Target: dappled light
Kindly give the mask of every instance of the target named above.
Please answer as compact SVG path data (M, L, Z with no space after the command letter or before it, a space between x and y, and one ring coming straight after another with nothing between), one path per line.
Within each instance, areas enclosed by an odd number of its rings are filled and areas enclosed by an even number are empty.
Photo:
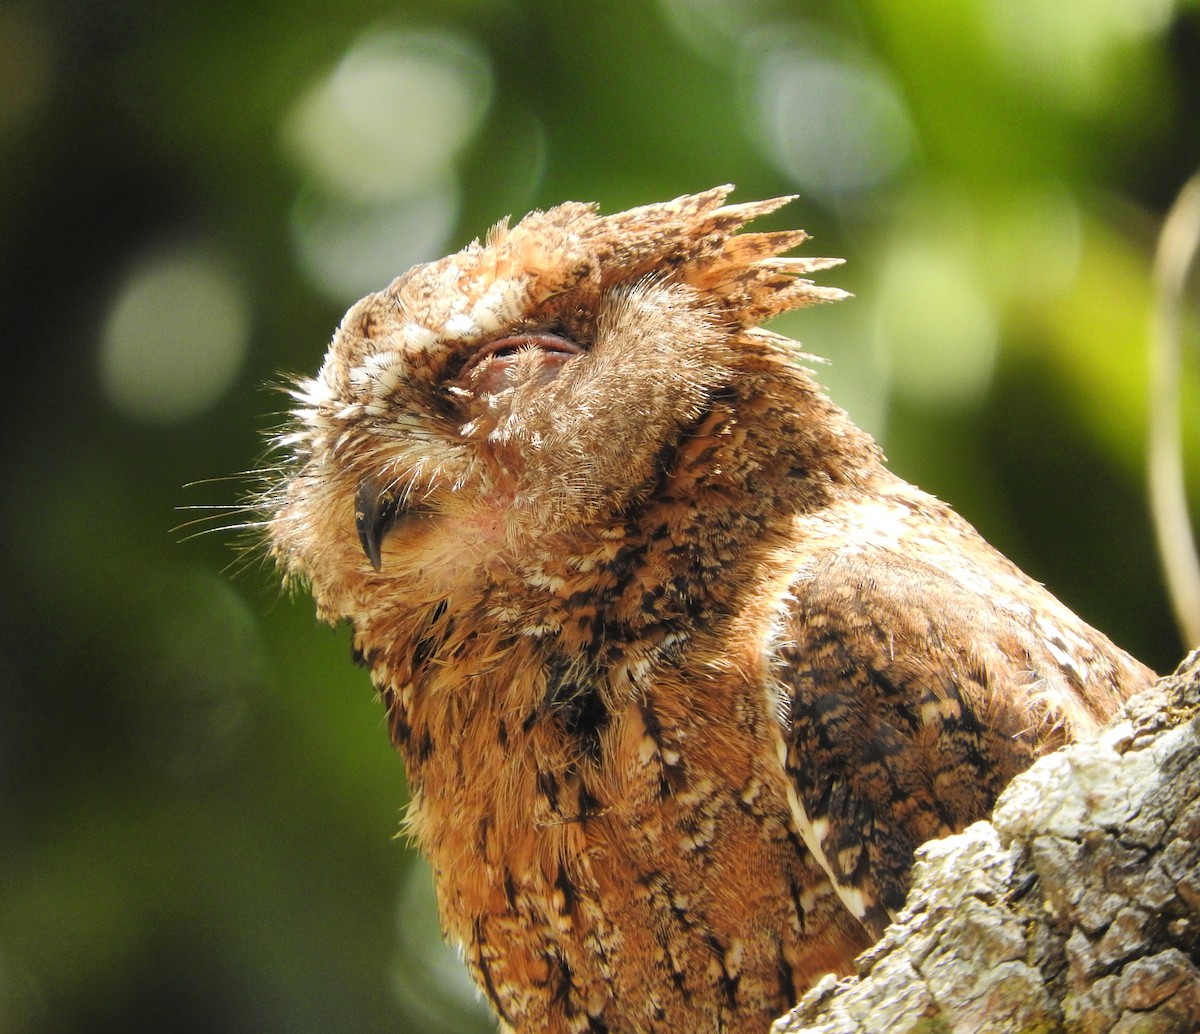
M182 249L144 256L118 289L102 331L100 358L101 381L110 404L125 416L148 423L165 423L188 419L215 403L232 384L249 344L250 316L248 301L232 270L196 250Z
M753 83L753 116L760 124L765 152L805 195L834 207L843 197L883 186L896 177L913 156L913 136L903 102L881 68L858 55L852 42L801 23L783 28L783 37L792 36L792 44L781 43L779 27L753 34L743 44L744 70Z
M380 30L369 32L354 43L328 74L307 89L286 115L280 128L285 151L307 179L292 212L291 228L299 262L322 293L346 303L390 280L399 271L446 251L458 217L460 185L453 164L477 130L488 109L492 86L487 56L467 37L446 32Z

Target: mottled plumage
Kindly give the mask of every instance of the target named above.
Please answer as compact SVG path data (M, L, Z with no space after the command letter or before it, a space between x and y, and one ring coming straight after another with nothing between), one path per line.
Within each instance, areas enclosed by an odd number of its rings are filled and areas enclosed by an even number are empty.
M413 269L348 312L317 378L298 383L283 473L266 497L271 550L289 577L309 583L322 619L353 623L356 649L384 700L413 791L407 826L433 867L445 933L462 951L507 1032L760 1032L823 972L845 972L902 902L914 847L986 815L1002 786L1035 757L1096 724L1152 676L990 547L949 508L888 472L875 445L814 383L795 344L758 327L777 313L842 295L803 278L832 260L777 257L805 240L803 232L734 233L787 199L725 207L722 188L604 218L582 203L533 214L448 258Z

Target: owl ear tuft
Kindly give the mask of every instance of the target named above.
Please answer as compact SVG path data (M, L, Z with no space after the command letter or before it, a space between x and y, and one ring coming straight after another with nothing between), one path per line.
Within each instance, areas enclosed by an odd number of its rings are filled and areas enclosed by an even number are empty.
M779 257L809 239L803 230L737 234L746 223L775 211L793 200L793 196L729 205L723 204L733 187L724 185L699 193L606 216L598 215L594 206L570 203L528 216L513 231L523 236L547 235L550 239L578 241L580 255L589 257L600 287L653 274L683 282L712 297L736 324L748 327L792 309L848 297L845 291L816 285L804 275L836 265L842 260L827 258Z

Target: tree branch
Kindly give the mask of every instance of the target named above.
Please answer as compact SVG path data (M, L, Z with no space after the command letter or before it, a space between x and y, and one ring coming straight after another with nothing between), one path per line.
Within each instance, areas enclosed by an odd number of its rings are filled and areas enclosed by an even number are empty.
M1044 758L1015 780L999 801L991 823L976 823L961 834L925 845L919 853L906 909L877 945L860 957L858 978L822 980L773 1030L774 1034L1011 1034L1025 1031L1136 1034L1192 1034L1200 1021L1200 686L1200 653L1196 651L1172 674L1131 700L1100 734Z

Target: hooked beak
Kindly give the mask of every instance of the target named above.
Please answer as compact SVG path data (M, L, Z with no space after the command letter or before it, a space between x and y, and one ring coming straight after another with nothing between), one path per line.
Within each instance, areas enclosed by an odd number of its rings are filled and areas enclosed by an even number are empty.
M387 533L408 510L403 498L388 489L379 489L373 479L366 479L360 485L355 498L355 525L364 552L373 569L377 572L381 570L381 553L383 540Z

